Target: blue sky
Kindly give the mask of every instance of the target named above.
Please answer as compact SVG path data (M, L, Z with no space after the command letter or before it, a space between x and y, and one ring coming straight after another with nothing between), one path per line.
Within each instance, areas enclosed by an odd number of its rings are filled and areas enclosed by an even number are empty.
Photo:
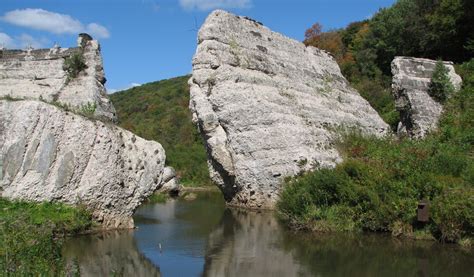
M305 30L316 22L320 22L325 30L344 27L351 22L365 19L374 14L379 8L391 6L396 0L112 0L1 0L0 11L0 44L9 48L23 48L30 45L36 48L50 48L55 42L64 47L75 46L77 34L81 32L88 32L101 42L106 76L108 80L106 85L110 92L149 82L188 74L191 70L191 60L195 50L197 30L211 10L218 8L228 10L237 14L251 17L261 22L273 30L299 40L303 39Z

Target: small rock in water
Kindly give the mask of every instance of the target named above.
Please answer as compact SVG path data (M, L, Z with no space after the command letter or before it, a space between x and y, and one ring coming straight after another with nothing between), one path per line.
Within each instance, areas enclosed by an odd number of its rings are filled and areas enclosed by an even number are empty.
M189 193L184 196L184 200L188 201L192 201L196 199L197 197L198 196L194 193Z

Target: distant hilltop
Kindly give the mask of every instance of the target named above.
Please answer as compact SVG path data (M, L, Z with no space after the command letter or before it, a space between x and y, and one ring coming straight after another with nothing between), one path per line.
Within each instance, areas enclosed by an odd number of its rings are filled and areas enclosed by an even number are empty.
M57 45L49 49L38 49L14 50L0 49L0 58L0 97L10 97L24 99L39 99L49 102L55 102L75 108L80 108L86 106L95 106L94 116L116 122L116 114L115 109L107 97L104 85L106 81L100 49L100 44L89 35L84 33L78 35L77 47L63 48Z

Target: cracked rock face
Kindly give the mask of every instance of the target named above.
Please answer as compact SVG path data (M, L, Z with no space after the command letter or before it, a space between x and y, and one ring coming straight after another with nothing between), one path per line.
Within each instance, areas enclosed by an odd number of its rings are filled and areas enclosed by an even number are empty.
M399 135L407 135L412 138L422 138L437 127L439 119L443 110L443 106L429 96L428 91L431 80L437 61L427 59L408 57L395 57L391 65L393 77L392 82L392 89L396 103L396 109L400 112L401 118L397 131ZM461 77L456 74L452 62L444 62L445 67L449 70L449 77L456 90L460 89L462 82Z
M116 121L116 110L108 98L104 87L105 81L102 58L98 41L92 39L87 34L88 40L82 33L78 40L79 47L73 48L63 48L56 46L50 49L26 50L0 50L0 97L8 96L27 99L42 99L49 102L56 101L60 103L69 105L74 108L79 109L86 104L96 104L94 117ZM87 68L80 72L76 78L70 78L64 68L65 60L73 55L78 53L82 55Z
M306 170L322 167L331 167L342 160L334 145L337 129L355 127L369 134L382 135L388 133L389 127L369 104L347 83L334 59L325 52L313 47L306 47L301 43L274 32L253 20L217 10L209 16L199 31L197 51L193 59L193 75L189 82L191 91L190 108L193 113L193 118L205 140L211 177L218 184L230 205L254 208L272 208L276 201L284 178Z
M102 223L103 227L108 229L133 227L132 214L143 200L164 184L173 179L173 170L165 167L165 152L159 143L145 140L125 130L108 123L93 121L39 101L26 100L22 101L11 101L1 100L0 105L0 189L3 197L35 201L56 201L71 204L82 204L92 211L95 219Z

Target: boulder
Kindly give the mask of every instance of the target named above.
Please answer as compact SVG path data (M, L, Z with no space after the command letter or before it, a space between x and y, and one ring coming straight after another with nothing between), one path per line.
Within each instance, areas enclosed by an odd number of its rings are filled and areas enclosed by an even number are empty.
M130 228L134 226L132 216L136 208L150 195L165 183L173 179L173 171L165 168L165 152L159 143L143 139L130 132L108 123L88 119L43 102L30 100L14 101L0 100L0 189L3 197L33 201L54 201L77 205L83 205L93 212L93 217L107 229Z
M428 91L434 69L437 61L427 59L408 57L395 57L391 65L393 77L392 84L392 90L396 103L396 107L399 112L401 117L397 132L400 135L405 135L412 138L422 138L432 131L436 129L438 122L443 110L442 105L429 96ZM460 76L456 74L452 62L443 62L449 71L449 77L455 89L459 90L462 83Z
M171 195L178 195L182 188L177 177L176 172L172 167L167 166L164 170L163 175L163 181L162 179L163 184L159 190L159 192L163 193L167 193Z
M273 208L285 177L316 168L333 167L343 159L335 147L335 140L341 129L356 128L367 134L381 136L389 132L389 127L374 110L344 78L334 58L325 51L311 47L272 31L254 20L217 10L211 13L199 31L197 50L193 59L193 72L190 81L190 109L207 148L210 173L213 180L219 186L230 205L252 208Z

